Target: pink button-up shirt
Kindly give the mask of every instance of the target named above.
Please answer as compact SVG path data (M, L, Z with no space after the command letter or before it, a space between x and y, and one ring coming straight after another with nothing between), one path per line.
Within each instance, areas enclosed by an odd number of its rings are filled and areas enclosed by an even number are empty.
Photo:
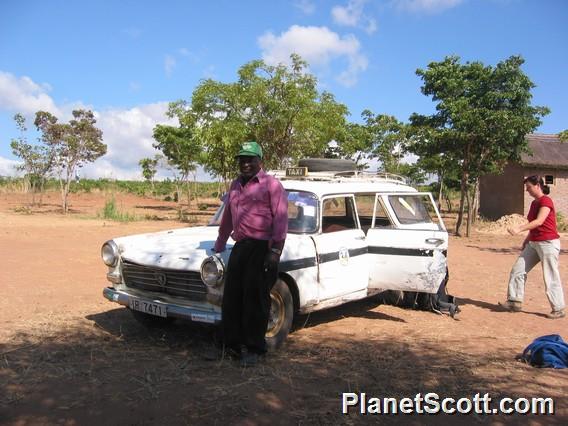
M288 225L287 202L287 194L282 185L275 177L266 174L262 169L243 186L241 178L236 179L232 183L227 197L218 235L214 248L216 252L224 251L229 234L236 241L249 238L269 241L269 248L277 243L281 248L286 237Z

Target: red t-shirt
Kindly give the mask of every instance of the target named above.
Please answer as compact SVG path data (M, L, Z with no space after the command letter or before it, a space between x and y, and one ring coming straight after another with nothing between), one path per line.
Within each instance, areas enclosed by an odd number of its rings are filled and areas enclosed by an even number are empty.
M553 202L550 197L544 195L539 199L535 199L531 204L527 217L528 221L530 222L536 219L539 211L541 207L547 207L551 209L543 224L536 228L529 231L529 241L541 241L559 239L559 234L557 233L556 216Z

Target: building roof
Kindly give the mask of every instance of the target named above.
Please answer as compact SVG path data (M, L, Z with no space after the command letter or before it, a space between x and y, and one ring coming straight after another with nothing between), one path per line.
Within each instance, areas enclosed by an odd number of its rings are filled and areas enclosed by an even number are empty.
M527 138L532 154L522 154L521 159L521 163L526 166L562 169L568 169L568 142L561 142L557 134L530 134L525 137Z

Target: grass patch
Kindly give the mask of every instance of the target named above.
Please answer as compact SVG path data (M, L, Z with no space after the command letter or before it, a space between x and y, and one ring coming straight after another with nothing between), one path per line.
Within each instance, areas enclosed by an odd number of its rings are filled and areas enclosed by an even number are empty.
M137 220L136 216L134 214L120 211L116 205L116 202L114 196L110 200L106 201L104 208L97 215L99 218L117 221L124 222L129 222Z
M568 221L564 215L560 212L557 212L556 215L557 228L559 232L568 232Z

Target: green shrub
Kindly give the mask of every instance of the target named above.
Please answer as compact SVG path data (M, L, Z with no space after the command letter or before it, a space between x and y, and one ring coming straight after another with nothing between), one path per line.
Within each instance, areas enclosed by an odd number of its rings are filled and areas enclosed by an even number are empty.
M568 232L568 222L566 218L561 212L557 212L556 215L557 228L559 232Z
M128 222L136 220L135 215L127 212L122 212L117 208L116 203L114 196L106 202L104 207L102 211L97 215L101 218L123 222Z

